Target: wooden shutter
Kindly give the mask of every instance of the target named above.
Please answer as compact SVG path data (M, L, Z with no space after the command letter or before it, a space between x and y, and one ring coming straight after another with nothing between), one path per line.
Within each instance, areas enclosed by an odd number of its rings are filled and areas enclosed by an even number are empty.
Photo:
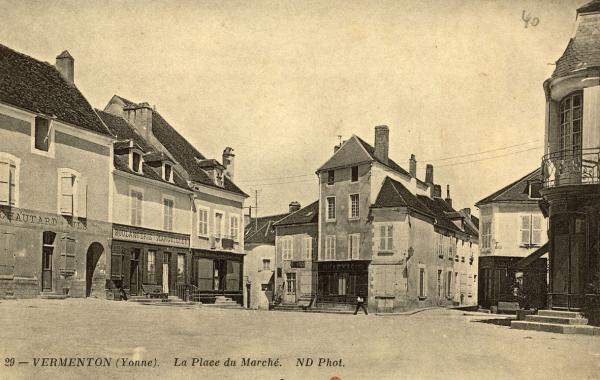
M10 172L11 160L0 160L0 204L5 205L10 205L11 199L11 194L10 190L11 180Z
M119 280L123 278L123 254L122 250L120 246L114 246L111 255L111 278Z
M14 274L15 257L14 252L14 233L8 232L0 232L0 276L13 276Z
M61 171L59 180L60 196L60 211L62 214L71 215L73 214L73 175L70 173L65 171Z
M62 237L61 262L61 272L66 273L73 273L75 270L75 239L67 236Z
M536 216L532 216L532 242L530 243L540 245L541 243L542 225L541 221L542 217L538 215Z
M530 244L530 233L531 219L530 215L522 215L520 216L521 222L520 226L521 238L521 243L522 245L526 245Z
M77 206L76 213L77 217L82 218L87 218L87 178L79 177L76 179L77 183Z

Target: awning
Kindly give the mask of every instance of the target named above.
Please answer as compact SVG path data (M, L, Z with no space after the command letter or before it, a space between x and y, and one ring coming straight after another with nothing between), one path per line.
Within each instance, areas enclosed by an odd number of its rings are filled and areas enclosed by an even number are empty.
M547 242L536 250L527 256L515 263L510 269L517 270L521 270L525 269L530 265L549 251L549 243Z

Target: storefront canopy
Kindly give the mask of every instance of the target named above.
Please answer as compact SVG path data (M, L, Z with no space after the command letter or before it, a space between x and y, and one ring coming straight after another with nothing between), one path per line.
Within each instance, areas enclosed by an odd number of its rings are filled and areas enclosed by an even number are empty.
M546 253L548 252L549 248L549 243L547 242L529 255L520 260L510 268L518 271L526 269L530 265L540 258Z

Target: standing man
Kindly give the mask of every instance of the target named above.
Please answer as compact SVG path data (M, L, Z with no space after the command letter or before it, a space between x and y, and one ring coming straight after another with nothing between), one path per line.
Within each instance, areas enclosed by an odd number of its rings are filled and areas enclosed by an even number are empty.
M357 315L359 308L362 308L363 312L364 310L365 315L368 315L367 309L365 308L364 303L364 298L359 294L357 297L357 303L354 315Z

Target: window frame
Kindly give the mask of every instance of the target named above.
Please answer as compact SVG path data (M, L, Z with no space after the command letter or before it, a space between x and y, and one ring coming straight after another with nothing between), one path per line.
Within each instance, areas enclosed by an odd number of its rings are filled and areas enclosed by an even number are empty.
M360 219L360 194L358 193L352 193L354 194L349 194L348 201L348 219L351 220L356 220ZM356 216L354 213L354 208L353 197L356 197Z
M226 222L227 214L224 210L214 209L212 214L213 224L213 235L217 238L221 239L225 237L224 231L227 231L226 227ZM221 214L221 222L219 228L217 229L217 214ZM219 235L216 234L217 230L218 230L219 231Z
M481 223L482 228L481 231L481 250L484 251L488 251L492 249L492 236L493 238L492 229L492 223L493 223L491 219L487 219L489 220L482 220ZM487 230L486 232L486 228L487 226Z
M20 199L19 195L20 191L20 166L21 162L20 158L18 158L8 153L4 152L0 152L0 161L8 165L8 182L5 183L8 188L8 198L7 202L1 201L0 205L4 206L15 207L19 207ZM12 166L14 169L14 176L12 176L11 171Z
M326 206L325 214L326 218L326 222L334 222L336 221L337 211L336 196L327 196L326 198L326 202L325 206ZM333 218L330 218L330 202L331 198L333 201Z
M379 234L378 239L378 252L388 253L393 252L394 248L394 225L390 223L383 223L378 225ZM383 230L386 233L382 233ZM384 242L384 244L381 243Z
M542 245L543 223L543 216L538 214L530 213L519 213L519 235L518 239L521 247L530 248L535 247L539 247ZM523 229L523 218L528 218L528 224L527 229ZM528 236L527 241L523 241L523 232L527 230ZM534 220L539 220L539 228L534 228ZM536 243L534 240L534 235L537 231L539 239Z
M196 206L196 210L197 218L196 216L197 228L197 235L201 237L209 237L210 235L210 208L199 204L197 202ZM201 230L201 223L205 223L206 231L204 234ZM206 219L205 221L200 220L201 212L205 213Z
M144 206L144 198L145 196L143 188L132 186L130 186L129 191L129 208L130 224L133 226L143 226ZM138 209L139 215L139 224L134 224L133 211L134 200L133 193L135 192L141 194L140 204L139 211ZM136 213L136 221L138 219ZM136 199L137 201L137 196Z
M327 186L333 186L335 183L335 170L327 170L327 174L326 181Z
M36 115L32 120L31 125L31 136L30 134L31 151L32 153L44 156L50 158L55 158L55 131L56 127L54 118L44 116L40 115ZM36 147L36 120L43 119L48 121L48 131L47 135L49 140L48 145L49 147L48 151L43 150Z
M135 173L142 174L143 172L143 156L142 152L136 149L132 149L130 155L130 161L129 165L131 170ZM135 154L139 157L137 170L135 164L135 163Z
M78 207L81 195L79 187L80 187L83 176L78 172L72 169L68 168L57 168L57 214L65 216L73 217L77 217L79 213ZM63 186L62 179L65 178L65 173L71 176L72 183L71 188L71 212L66 212L62 210L62 206Z
M172 183L174 182L173 165L167 162L164 162L162 166L162 175L163 179L167 182ZM169 176L167 176L167 166L169 169Z
M323 261L331 261L335 260L336 254L336 235L326 235L325 238L325 249Z
M312 260L313 242L313 238L311 237L305 237L304 240L304 258L307 260Z
M351 183L355 183L359 181L359 167L357 164L356 166L352 166L350 169L351 171L350 176L351 180L350 181ZM355 175L356 173L356 177Z
M162 205L163 229L166 231L173 231L174 229L174 222L175 198L172 196L163 194L162 199ZM167 224L167 209L166 201L170 201L171 202L170 213L170 225Z
M360 240L361 234L359 233L355 233L353 234L349 234L348 237L348 259L351 260L359 260L360 256ZM352 241L356 239L356 242Z
M425 264L419 264L418 267L419 271L418 282L418 296L419 300L423 300L427 298L427 273Z
M235 242L238 242L240 239L240 219L239 215L235 214L230 214L229 219L229 231L231 239ZM234 225L233 220L235 220L235 232L234 229Z
M583 145L583 128L584 94L582 90L576 90L564 96L558 103L558 138L559 150L562 152L577 152L581 153ZM580 97L580 105L575 108L573 101L575 97ZM574 132L575 121L579 121L579 132ZM574 144L575 135L579 133L579 144ZM570 101L570 105L569 109L563 109L563 107L568 100ZM577 108L579 108L579 118L574 118L574 113ZM568 121L563 118L563 114L568 113L570 117ZM569 138L569 144L566 144L566 139Z
M157 268L157 255L158 251L154 249L147 249L146 252L146 279L149 284L157 284L157 276L156 272ZM150 260L151 252L153 260ZM152 262L152 269L151 271L151 264Z

